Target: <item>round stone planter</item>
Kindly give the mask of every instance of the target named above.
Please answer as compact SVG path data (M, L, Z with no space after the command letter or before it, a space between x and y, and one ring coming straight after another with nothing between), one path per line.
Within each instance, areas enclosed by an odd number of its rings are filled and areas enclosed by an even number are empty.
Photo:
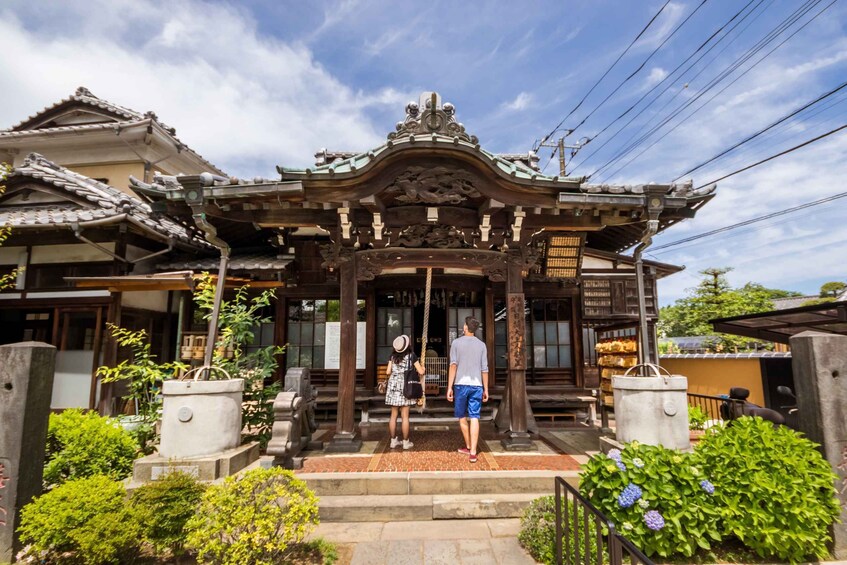
M189 380L180 381L174 380L164 381L162 390L163 400L162 428L159 455L166 458L177 458L200 457L233 449L240 444L242 396L244 383L243 379L199 381Z
M673 449L689 449L690 445L688 424L687 401L687 378L683 376L642 377L628 376L614 376L612 380L616 430L616 438L619 442L626 443L634 441L651 445L659 445Z

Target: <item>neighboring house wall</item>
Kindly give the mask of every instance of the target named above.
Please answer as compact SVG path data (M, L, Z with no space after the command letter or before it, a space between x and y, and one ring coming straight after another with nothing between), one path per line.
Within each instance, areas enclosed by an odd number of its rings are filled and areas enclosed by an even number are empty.
M142 179L144 178L144 164L138 160L134 162L99 164L62 164L66 167L87 177L97 179L116 188L129 191L129 179L130 175Z
M660 359L660 364L671 373L686 376L688 380L688 392L707 395L727 395L731 387L742 387L750 390L749 402L765 407L765 398L763 389L760 358L706 358L699 356L668 358L663 355Z

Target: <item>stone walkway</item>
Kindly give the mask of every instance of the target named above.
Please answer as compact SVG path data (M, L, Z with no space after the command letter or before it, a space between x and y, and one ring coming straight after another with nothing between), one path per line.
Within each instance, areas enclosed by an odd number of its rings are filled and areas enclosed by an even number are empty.
M485 564L532 565L536 563L520 546L517 538L519 519L490 519L486 520L448 520L393 522L321 523L313 535L335 542L339 547L339 565L466 565Z

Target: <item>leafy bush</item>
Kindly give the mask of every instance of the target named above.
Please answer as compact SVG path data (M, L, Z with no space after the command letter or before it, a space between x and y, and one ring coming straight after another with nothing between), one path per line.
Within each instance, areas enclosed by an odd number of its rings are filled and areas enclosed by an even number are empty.
M159 554L169 549L174 556L182 553L185 537L185 524L196 513L206 487L190 475L177 471L172 471L157 480L146 484L133 491L130 501L130 508L143 528L144 539L152 545Z
M199 560L228 565L248 563L259 565L278 563L286 558L286 552L292 544L300 543L318 522L317 497L291 472L277 467L269 469L255 469L239 477L229 477L220 485L211 486L205 493L199 510L186 526L188 533L186 545L197 551Z
M78 409L70 409L58 414L50 414L46 450L46 463L44 471L44 482L47 487L60 484L71 479L100 475L105 475L115 479L124 479L131 473L133 462L138 452L138 447L134 439L113 419L101 417L95 412L84 413Z
M31 546L27 553L37 556L39 562L58 563L82 563L89 565L108 563L128 563L137 552L140 527L125 505L125 491L122 485L103 475L69 481L39 497L22 509L20 531L22 542Z
M121 347L128 347L131 351L131 359L124 360L115 367L102 366L97 369L97 374L106 383L128 380L129 394L123 398L135 402L140 422L129 431L138 443L143 453L147 454L152 453L153 447L157 442L156 425L162 405L160 390L162 381L187 368L185 364L179 362L167 363L156 363L145 330L133 331L109 323L111 335Z
M638 444L634 441L623 450L612 449L608 455L597 454L583 467L579 491L616 525L617 529L647 554L667 557L672 555L691 556L700 548L708 550L712 543L721 541L718 523L719 512L718 503L713 497L714 488L708 473L692 455L664 448Z
M706 422L710 419L707 413L697 406L692 406L688 405L688 414L689 430L704 430Z
M262 315L262 311L271 304L274 297L274 290L267 290L252 298L248 296L248 285L236 289L234 299L222 302L219 315L219 335L213 364L225 370L230 376L244 379L242 410L243 442L258 441L264 449L271 437L274 418L273 401L281 388L280 383L276 381L266 385L265 381L273 378L278 365L278 356L284 352L284 347L270 346L246 349L255 342L255 331L261 324L271 322L270 318ZM206 321L210 320L214 304L215 287L210 276L206 273L193 298ZM227 358L223 353L228 350L232 351L232 358Z
M760 556L798 561L813 557L828 557L829 528L836 520L840 511L834 488L835 476L829 463L821 456L814 443L787 427L774 425L757 417L742 417L717 433L707 434L696 448L696 454L715 485L715 502L720 510L725 533L736 537Z
M555 496L547 496L533 500L521 518L521 527L518 537L519 541L535 560L546 565L556 564L555 553L555 538L556 534L555 511ZM597 562L596 555L596 546L592 537L589 547L590 554L587 560L584 551L584 538L579 530L575 536L573 529L563 530L563 556L566 563L588 562L592 563ZM581 507L577 507L577 524L583 524L584 511ZM568 503L563 509L563 515L566 511L569 516L573 517L574 508ZM608 560L608 556L604 555L604 562Z

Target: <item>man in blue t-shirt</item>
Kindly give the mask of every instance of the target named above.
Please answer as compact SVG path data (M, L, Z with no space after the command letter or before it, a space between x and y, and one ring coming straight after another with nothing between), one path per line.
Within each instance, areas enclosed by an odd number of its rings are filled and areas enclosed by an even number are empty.
M481 404L488 401L488 359L486 345L474 335L481 323L470 315L464 320L463 335L452 342L450 352L450 362L447 395L448 401L454 402L454 416L458 418L465 444L458 452L469 455L469 462L477 463L477 448L480 428L479 423Z

